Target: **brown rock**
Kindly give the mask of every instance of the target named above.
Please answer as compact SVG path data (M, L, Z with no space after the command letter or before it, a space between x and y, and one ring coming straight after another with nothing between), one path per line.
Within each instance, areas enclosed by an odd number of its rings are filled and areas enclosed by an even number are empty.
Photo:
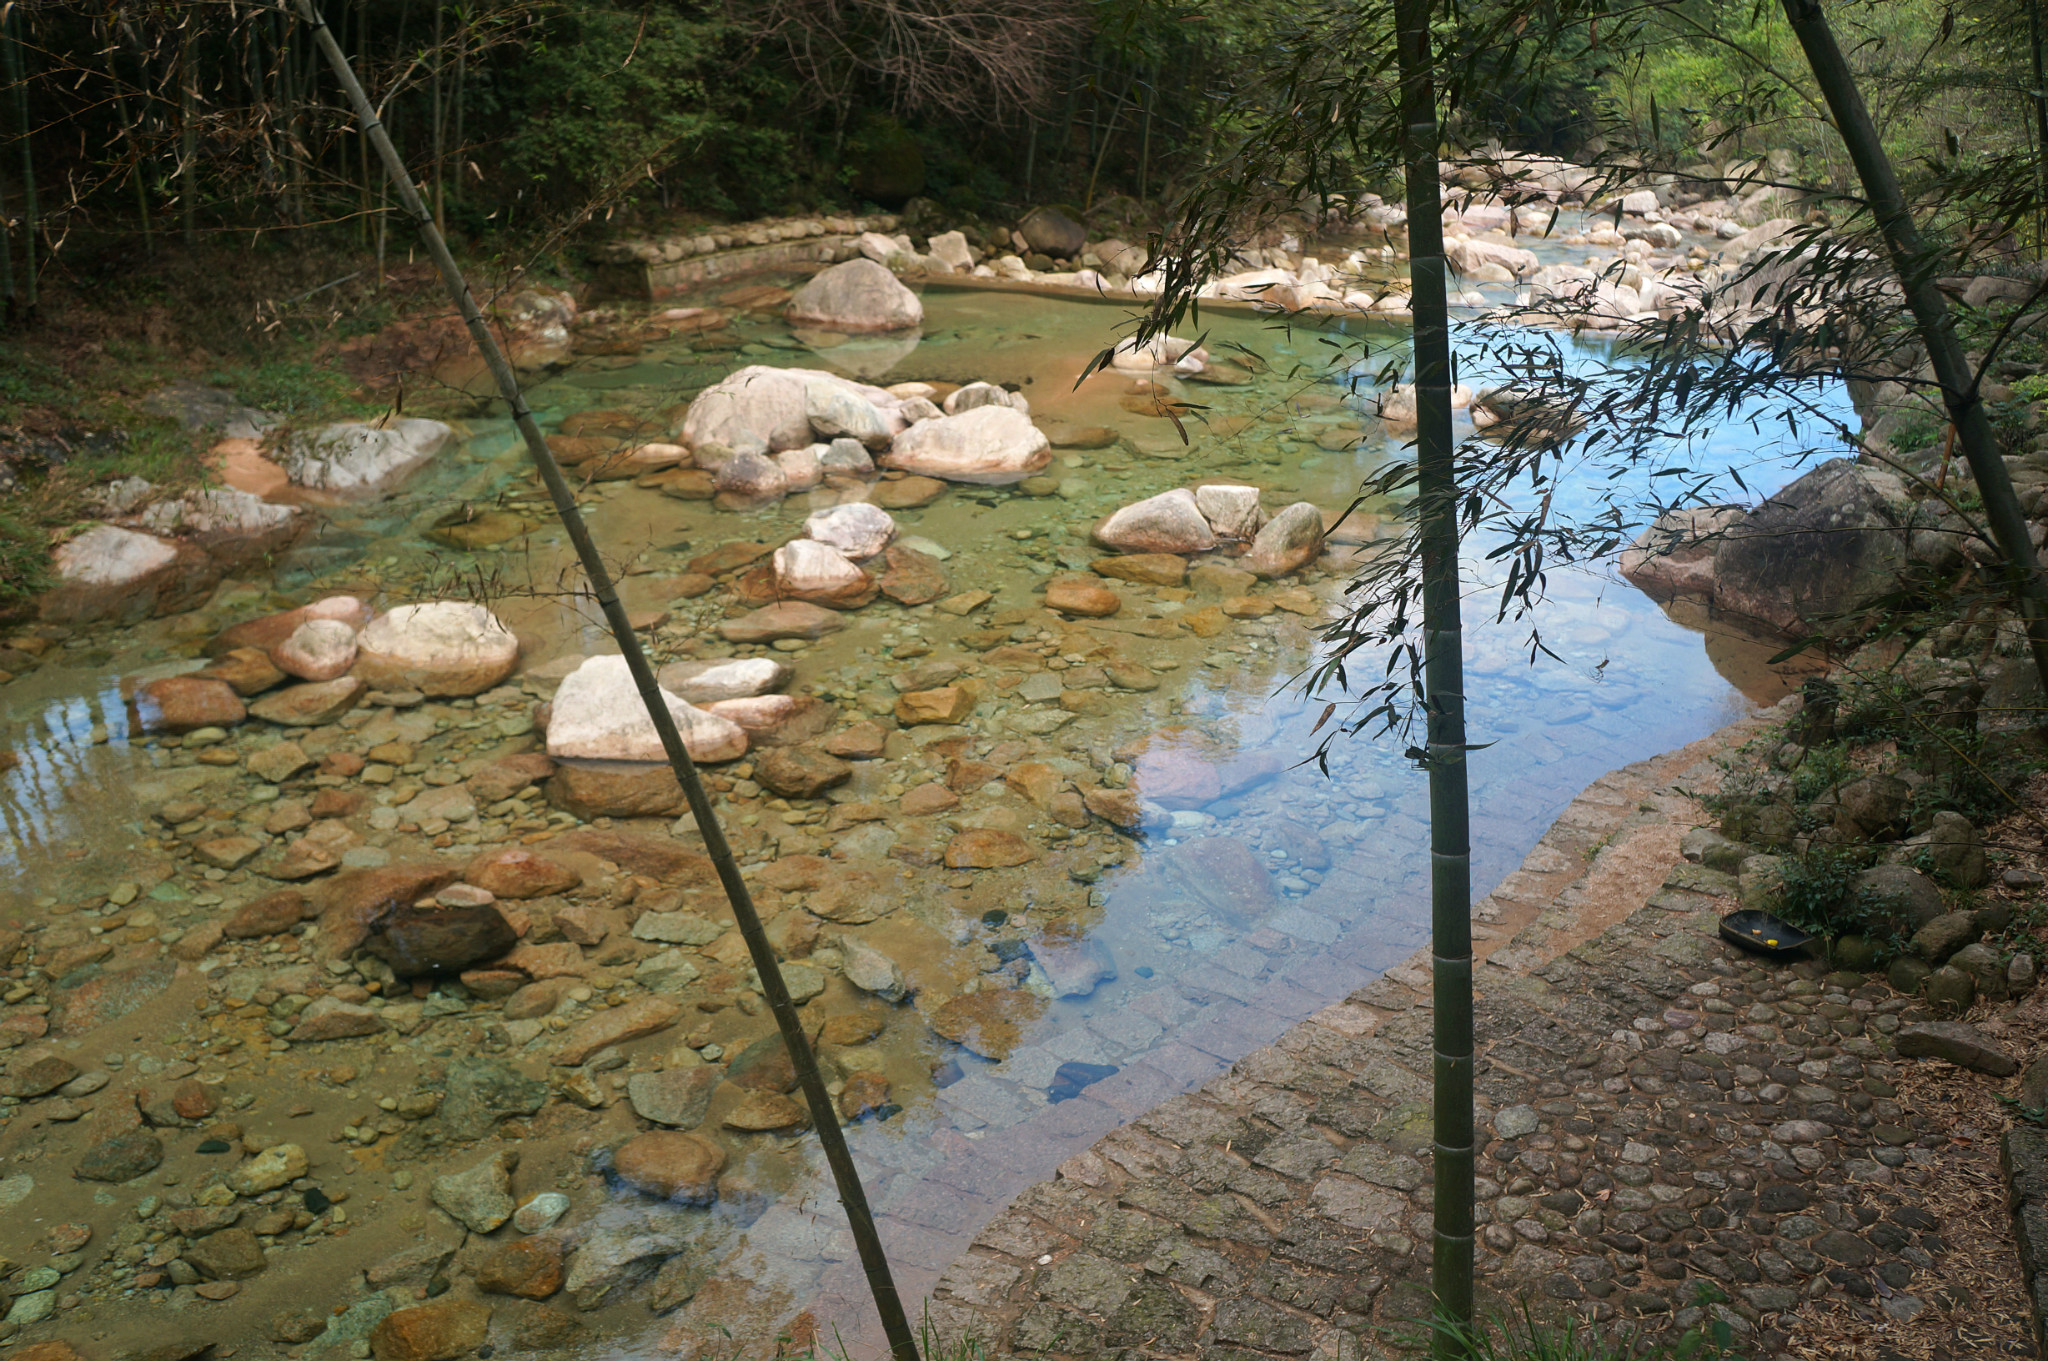
M684 811L687 803L671 767L660 762L565 761L559 764L545 786L549 803L587 821L599 818L674 817Z
M357 706L369 687L358 677L346 676L332 681L296 685L268 694L249 707L249 714L283 726L317 726L331 722Z
M966 869L1010 867L1025 864L1037 858L1038 850L1030 841L1015 833L986 829L971 829L957 835L948 843L944 853L944 862L949 869Z
M470 966L502 955L517 942L517 935L496 905L446 908L397 908L384 917L368 937L363 948L386 961L400 978L455 974Z
M216 658L213 664L193 675L218 680L228 685L238 696L247 697L258 694L282 682L285 678L283 671L273 664L266 652L256 648L242 647L232 649Z
M482 1346L487 1339L491 1312L489 1305L471 1300L443 1299L391 1313L371 1331L370 1342L375 1361L455 1361Z
M724 1168L727 1156L722 1146L707 1137L695 1133L659 1130L639 1135L619 1148L614 1156L613 1169L623 1182L644 1194L684 1204L708 1205L717 1199L717 1174Z
M367 802L367 796L359 790L329 788L316 791L309 811L315 820L345 819L361 812Z
M1227 618L1218 606L1210 606L1183 616L1183 621L1190 632L1201 638L1216 637L1228 628Z
M725 544L712 551L692 559L687 565L691 572L716 577L739 569L772 555L779 545L774 543L740 541Z
M807 892L823 886L835 871L830 861L815 855L793 855L781 858L763 867L760 872L761 882L781 892Z
M388 1027L381 1016L365 1006L343 1002L330 995L319 999L299 1014L298 1022L289 1035L291 1042L301 1044L361 1037L381 1033Z
M1141 804L1136 791L1127 788L1121 789L1102 787L1089 790L1083 795L1086 810L1119 827L1129 828L1138 826L1142 820Z
M265 1255L253 1232L246 1227L224 1228L189 1245L182 1255L202 1276L210 1280L244 1280L260 1274L267 1266Z
M1220 608L1227 617L1235 619L1253 619L1266 617L1274 611L1275 603L1266 597L1248 596L1233 596L1222 602Z
M1168 553L1137 553L1099 559L1091 563L1092 570L1100 575L1131 582L1173 587L1180 585L1187 575L1188 565L1185 557Z
M27 1100L42 1096L78 1076L79 1068L59 1056L49 1055L14 1064L0 1081L0 1095Z
M826 739L822 745L827 753L846 760L868 760L881 758L886 750L887 732L877 723L865 721L853 725Z
M908 727L924 724L956 724L962 721L973 711L976 701L973 692L965 686L943 686L932 689L906 692L898 697L895 707L895 715L900 725Z
M545 843L550 850L581 852L609 861L628 871L660 880L671 887L717 886L719 880L710 858L666 839L610 829L586 828L570 832Z
M934 478L912 475L896 479L885 479L875 484L869 498L872 504L890 511L917 508L930 504L946 491L948 483Z
M816 798L826 790L848 782L853 768L837 758L812 748L799 746L773 749L761 755L755 762L754 780L773 793L788 798Z
M469 777L467 786L476 802L482 806L495 804L549 777L555 769L554 761L543 753L532 752L507 756L490 764Z
M1121 609L1122 600L1114 592L1086 577L1057 577L1048 583L1045 595L1045 607L1069 615L1096 618L1113 616Z
M301 838L290 843L270 866L263 871L268 877L288 881L301 881L335 868L340 864L339 854L334 847L306 838Z
M536 1237L504 1243L494 1247L477 1261L473 1275L478 1289L486 1293L511 1295L534 1300L545 1299L556 1293L563 1284L563 1245L552 1237Z
M1207 561L1195 565L1188 574L1188 585L1207 595L1230 597L1244 594L1256 584L1258 579L1253 573L1221 562Z
M583 881L578 873L552 860L521 847L504 847L485 851L472 859L463 871L463 881L484 889L499 899L521 900L566 893L580 886Z
M808 910L820 917L844 925L856 925L871 922L895 910L900 904L900 893L890 892L876 871L842 866L829 882L813 894L808 903Z
M247 711L236 691L223 681L195 676L177 676L150 681L139 688L135 699L144 730L180 734L206 727L229 727L240 723L247 717Z
M887 1014L879 1010L865 1009L833 1016L823 1027L821 1037L825 1044L844 1047L863 1044L880 1034L886 1028Z
M250 836L227 836L199 842L193 846L193 855L204 864L225 870L233 870L248 862L263 850L265 844Z
M80 1355L70 1343L62 1340L55 1340L33 1343L8 1352L8 1361L83 1361Z
M947 787L957 794L965 795L977 790L1002 774L1001 769L991 762L961 757L956 757L948 762L944 781Z
M295 890L281 890L247 902L233 914L223 926L222 934L229 939L247 939L279 934L292 930L302 921L313 915L313 907L305 895Z
M621 924L613 913L591 904L574 904L554 912L553 920L556 927L568 941L580 946L597 946Z
M725 1116L725 1127L750 1132L762 1132L789 1128L807 1122L807 1115L802 1105L788 1096L768 1091L755 1090L750 1092Z
M882 1074L862 1070L848 1077L838 1098L839 1113L844 1119L855 1120L878 1110L888 1103L890 1088L888 1081Z
M1106 664L1104 668L1105 675L1110 683L1120 689L1143 692L1156 690L1160 683L1156 673L1136 663L1117 659Z
M883 559L884 569L877 580L881 593L905 607L927 604L944 596L949 588L947 578L936 559L901 545L892 545L885 550Z
M499 968L518 971L535 980L581 977L588 973L588 967L583 959L580 946L564 941L545 944L523 944L507 952L498 963Z
M899 810L906 816L924 816L945 811L958 806L960 799L954 792L941 783L934 781L908 790L899 801Z
M601 1049L647 1036L672 1027L681 1014L680 1004L664 996L646 996L591 1017L567 1032L552 1061L559 1066L578 1066Z
M1017 989L986 989L948 1001L931 1014L927 1022L939 1036L960 1044L981 1057L999 1061L1009 1056L1022 1038L1021 1027L1038 1016L1044 1007L1035 996Z
M1064 778L1049 765L1041 762L1023 762L1012 768L1005 776L1006 786L1042 810L1049 810L1054 796L1058 794L1064 785Z
M438 892L456 879L454 870L437 865L393 865L345 872L328 881L318 896L321 926L320 939L325 958L341 958L357 949L380 921L397 909Z
M719 633L728 641L739 643L764 643L787 638L814 639L845 627L845 617L839 612L802 601L783 601L725 621L719 627Z

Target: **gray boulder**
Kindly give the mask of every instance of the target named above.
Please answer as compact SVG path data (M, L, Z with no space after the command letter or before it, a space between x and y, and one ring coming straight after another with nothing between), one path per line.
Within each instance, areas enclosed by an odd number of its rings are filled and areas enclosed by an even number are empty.
M922 301L885 266L864 258L843 262L820 272L795 293L788 304L787 318L792 325L855 333L897 331L919 326L923 318Z
M1871 913L1902 932L1915 933L1944 914L1945 908L1939 888L1923 874L1902 865L1882 864L1857 874L1851 889L1866 902Z
M1713 603L1717 610L1793 636L1804 636L1829 616L1853 612L1868 601L1892 591L1907 563L1907 532L1911 506L1898 479L1840 458L1821 465L1772 497L1742 521L1728 527L1713 560Z
M1936 1058L1997 1077L2007 1077L2018 1071L2019 1066L2013 1058L1970 1025L1960 1022L1926 1022L1904 1026L1897 1034L1894 1047L1902 1058Z
M1041 206L1032 210L1020 221L1018 230L1032 250L1056 258L1072 258L1080 254L1086 243L1087 235L1085 227L1057 208Z

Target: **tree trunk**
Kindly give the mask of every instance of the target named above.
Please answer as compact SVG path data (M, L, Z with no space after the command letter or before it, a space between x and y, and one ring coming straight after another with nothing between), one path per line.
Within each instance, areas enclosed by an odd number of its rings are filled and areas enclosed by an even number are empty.
M0 28L0 46L6 54L6 77L14 92L14 111L21 168L24 231L21 306L24 312L32 315L38 307L38 261L37 241L39 218L33 155L31 149L31 125L26 89L26 64L23 58L21 37L23 22L21 7L17 5L9 18L13 29Z
M1858 174L1889 259L1942 392L1944 406L1977 485L1987 524L2005 562L2008 588L2021 614L2041 682L2048 688L2048 585L2039 571L2026 520L1982 402L1978 384L1936 281L1937 257L1925 244L1853 75L1817 0L1783 0L1783 7Z
M2048 70L2044 70L2043 37L2041 15L2042 0L2027 0L2029 34L2033 77L2032 105L2034 114L2035 170L2037 193L2037 258L2048 251L2048 231L2043 231L2042 214L2048 214L2048 192L2044 192L2044 185L2048 185Z
M445 5L437 0L434 10L433 59L431 73L432 205L436 229L446 234L443 169L445 146L445 103L443 93L443 56Z
M19 310L12 254L11 236L7 225L5 199L5 178L0 175L0 321L13 322Z
M1459 586L1459 538L1451 415L1451 359L1430 25L1434 0L1394 0L1407 204L1417 417L1418 503L1422 553L1425 648L1426 752L1431 808L1434 1071L1434 1242L1432 1282L1438 1325L1432 1346L1440 1361L1462 1359L1474 1303L1474 1163L1472 973L1468 776Z

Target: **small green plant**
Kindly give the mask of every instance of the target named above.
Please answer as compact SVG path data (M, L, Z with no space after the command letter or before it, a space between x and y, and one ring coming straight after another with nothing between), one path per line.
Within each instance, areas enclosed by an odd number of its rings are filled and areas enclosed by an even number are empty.
M275 360L222 369L208 376L210 382L234 392L237 399L250 406L299 421L329 416L355 416L373 409L358 397L355 382L334 366L293 360Z
M2012 384L2013 393L2020 402L2048 400L2048 374L2034 374L2019 379Z
M0 603L7 603L35 594L48 586L49 570L46 535L6 513L0 511Z
M1809 802L1849 778L1852 773L1847 746L1839 741L1811 746L1793 773L1793 788L1796 799L1802 803Z
M1712 1305L1725 1303L1726 1297L1711 1285L1701 1285L1696 1300L1705 1315L1700 1323L1674 1338L1647 1339L1634 1329L1601 1330L1564 1311L1555 1322L1540 1318L1526 1301L1520 1305L1518 1316L1492 1315L1468 1325L1438 1317L1423 1332L1390 1330L1389 1341L1400 1350L1428 1350L1431 1340L1447 1341L1452 1352L1471 1361L1713 1361L1730 1356L1735 1334L1730 1324L1710 1313Z

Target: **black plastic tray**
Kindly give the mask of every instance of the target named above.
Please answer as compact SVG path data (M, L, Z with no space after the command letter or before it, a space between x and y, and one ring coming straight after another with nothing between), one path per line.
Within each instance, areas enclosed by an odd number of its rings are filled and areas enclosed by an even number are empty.
M1750 952L1774 959L1790 959L1802 957L1813 936L1762 910L1744 909L1724 916L1719 923L1719 933L1723 939Z

